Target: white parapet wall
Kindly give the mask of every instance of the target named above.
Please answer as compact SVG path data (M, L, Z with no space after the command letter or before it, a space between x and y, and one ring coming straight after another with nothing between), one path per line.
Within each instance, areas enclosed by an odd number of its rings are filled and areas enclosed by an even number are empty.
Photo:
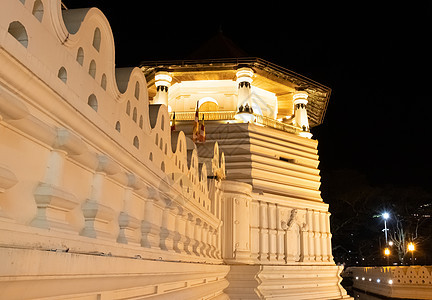
M60 0L1 1L0 19L0 168L0 293L4 299L32 299L36 298L75 299L114 299L135 298L194 299L227 298L223 291L228 284L225 278L230 268L223 264L221 246L221 216L216 211L221 202L220 182L207 178L207 166L199 157L195 146L190 144L182 132L171 134L168 111L165 105L149 105L146 81L139 68L115 70L114 65L114 41L108 21L98 9L62 10ZM213 157L206 159L211 171L218 172L223 168L216 143Z
M364 291L392 298L419 299L431 299L432 291L432 266L387 266L383 267L352 267L345 269L344 276L351 277L353 281L353 287Z

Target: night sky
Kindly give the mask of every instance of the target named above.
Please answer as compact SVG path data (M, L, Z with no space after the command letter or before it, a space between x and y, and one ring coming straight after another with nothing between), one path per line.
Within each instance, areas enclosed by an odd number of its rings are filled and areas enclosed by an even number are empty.
M335 204L330 201L339 191L331 188L352 175L351 184L355 184L356 178L362 178L363 184L369 187L387 187L413 191L408 197L416 197L417 191L430 196L432 192L431 125L431 70L432 11L430 3L369 1L329 3L325 1L296 4L289 2L260 2L242 1L237 4L212 1L193 5L178 1L174 4L162 1L63 1L68 8L97 6L106 15L112 27L116 46L116 66L138 66L141 61L151 60L184 59L220 31L251 57L259 57L308 77L331 88L332 94L323 124L313 129L314 138L318 139L324 201L330 203L330 212Z

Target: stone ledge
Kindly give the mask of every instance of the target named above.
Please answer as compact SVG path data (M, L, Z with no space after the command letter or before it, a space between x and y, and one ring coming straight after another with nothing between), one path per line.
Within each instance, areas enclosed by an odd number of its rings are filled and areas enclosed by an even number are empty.
M137 298L160 299L209 299L217 296L223 299L229 299L222 291L229 285L225 278L230 266L219 265L183 263L135 259L73 253L63 253L25 249L0 248L0 257L3 257L0 273L0 290L4 298L9 300L22 299L46 299L51 297L73 299L93 299L97 297L113 299Z

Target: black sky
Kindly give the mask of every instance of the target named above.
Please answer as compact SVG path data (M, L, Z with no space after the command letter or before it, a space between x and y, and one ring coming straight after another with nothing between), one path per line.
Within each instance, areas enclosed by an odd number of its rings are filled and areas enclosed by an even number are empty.
M97 6L107 16L113 31L116 47L116 66L137 66L143 60L183 59L220 31L251 56L257 56L301 74L330 87L332 92L324 123L313 129L314 137L319 140L320 167L324 175L332 170L349 169L364 174L371 185L417 186L431 190L432 168L430 133L431 96L429 91L431 86L431 40L432 34L431 7L429 3L417 4L410 2L338 2L330 5L330 1L310 2L258 2L259 6L242 0L239 4L219 2L201 2L196 4L138 1L77 1L69 0L64 2L68 8Z

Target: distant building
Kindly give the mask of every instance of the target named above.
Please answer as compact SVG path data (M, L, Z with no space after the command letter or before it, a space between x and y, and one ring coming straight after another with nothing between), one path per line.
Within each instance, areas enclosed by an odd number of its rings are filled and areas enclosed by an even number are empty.
M317 141L311 138L310 127L322 124L331 89L259 58L233 58L162 62L145 62L138 68L115 69L113 36L108 21L99 9L64 10L58 0L5 0L0 3L0 293L4 299L343 299L349 298L339 283L341 268L333 262L328 206L321 200ZM193 141L193 128L197 109L205 140Z

